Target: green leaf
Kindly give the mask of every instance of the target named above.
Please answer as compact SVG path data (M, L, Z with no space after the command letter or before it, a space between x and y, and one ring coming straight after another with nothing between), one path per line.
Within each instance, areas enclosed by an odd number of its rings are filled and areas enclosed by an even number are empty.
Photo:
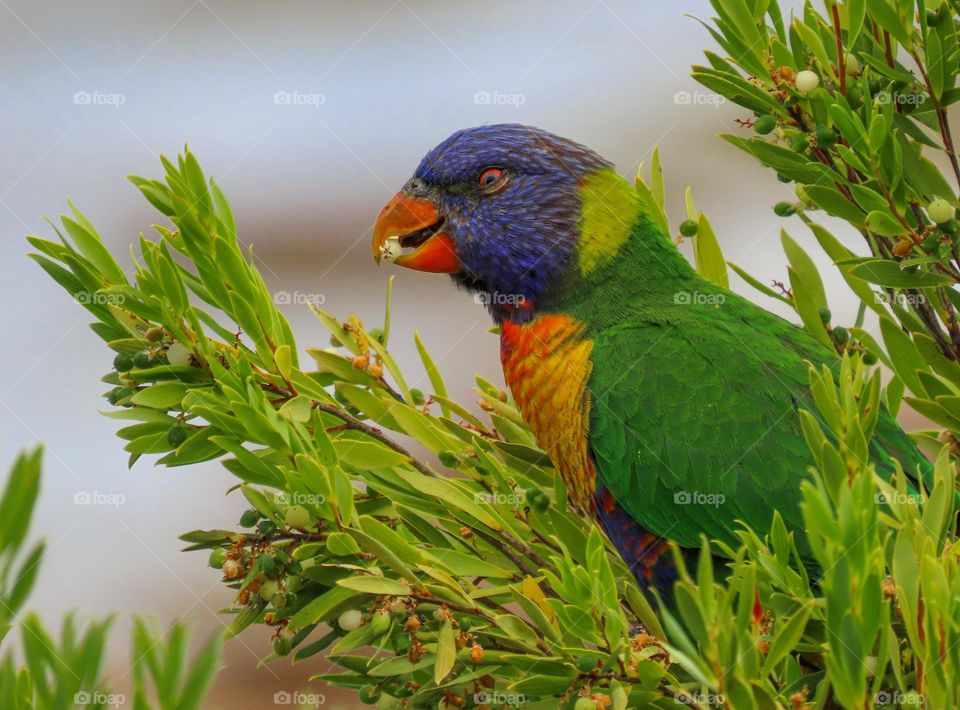
M136 392L130 400L133 404L154 409L160 409L179 408L184 396L190 389L185 384L178 382L162 382Z
M711 226L705 215L701 213L698 220L698 230L693 240L694 253L697 271L702 275L714 283L725 288L729 287L729 281L725 261L719 243Z
M867 282L891 288L915 288L920 289L942 286L952 283L952 279L948 275L923 270L919 267L913 267L909 269L903 269L895 262L880 258L862 260L850 267L850 274Z
M434 669L434 682L439 685L443 680L450 673L454 666L456 658L456 653L455 638L452 623L449 619L446 619L441 626L438 636L436 657Z
M867 229L877 234L885 236L900 236L907 233L907 228L885 211L876 210L871 212L867 215L864 223Z
M381 595L391 595L402 596L412 594L410 587L398 581L383 577L369 576L354 576L337 581L340 586L359 592Z

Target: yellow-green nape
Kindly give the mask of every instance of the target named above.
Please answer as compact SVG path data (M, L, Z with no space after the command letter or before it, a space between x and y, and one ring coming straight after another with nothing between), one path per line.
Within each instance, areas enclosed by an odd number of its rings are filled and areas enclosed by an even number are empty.
M638 195L630 183L609 167L587 174L580 189L582 199L580 232L578 246L580 272L586 275L605 262L615 257L621 247L627 240L641 210L641 205Z

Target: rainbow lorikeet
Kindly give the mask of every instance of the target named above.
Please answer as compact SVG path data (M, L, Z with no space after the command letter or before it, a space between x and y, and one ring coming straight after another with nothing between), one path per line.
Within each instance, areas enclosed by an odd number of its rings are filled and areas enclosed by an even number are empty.
M702 534L735 546L739 520L761 533L769 531L775 509L795 535L802 556L811 557L800 512L800 483L812 463L796 410L816 411L808 391L807 363L836 365L838 356L796 326L698 275L671 242L649 219L634 188L606 160L584 146L535 128L508 123L458 131L429 152L401 191L383 209L374 228L374 256L416 270L450 274L457 286L480 293L500 331L504 377L524 418L562 476L573 500L597 518L640 582L664 589L677 575L666 541L697 549ZM930 465L887 411L880 413L870 453L879 470L889 477L897 458L908 472L929 475Z

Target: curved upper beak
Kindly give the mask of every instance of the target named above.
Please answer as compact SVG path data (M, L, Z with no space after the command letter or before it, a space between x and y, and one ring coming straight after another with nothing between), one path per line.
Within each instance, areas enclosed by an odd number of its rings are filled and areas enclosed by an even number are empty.
M444 221L435 202L426 198L414 197L402 191L396 194L380 212L373 231L373 255L378 263L383 259L404 267L427 272L452 274L460 271L461 267L452 239L443 229Z

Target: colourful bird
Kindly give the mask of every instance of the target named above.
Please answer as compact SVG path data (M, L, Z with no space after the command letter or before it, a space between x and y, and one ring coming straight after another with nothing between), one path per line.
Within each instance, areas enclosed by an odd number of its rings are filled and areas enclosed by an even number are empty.
M529 126L505 123L458 131L429 152L401 191L382 209L372 234L374 256L411 269L450 274L458 287L480 293L500 331L503 375L524 418L558 470L574 501L597 518L641 584L665 589L677 576L667 540L689 549L698 548L702 534L735 546L739 520L765 534L777 510L796 536L801 556L811 557L800 512L800 484L812 462L800 426L798 408L816 411L808 391L807 361L835 366L839 358L800 328L698 275L668 238L652 224L634 188L606 160L580 144ZM880 414L870 453L879 470L890 476L897 458L908 472L929 474L930 465L886 410Z

